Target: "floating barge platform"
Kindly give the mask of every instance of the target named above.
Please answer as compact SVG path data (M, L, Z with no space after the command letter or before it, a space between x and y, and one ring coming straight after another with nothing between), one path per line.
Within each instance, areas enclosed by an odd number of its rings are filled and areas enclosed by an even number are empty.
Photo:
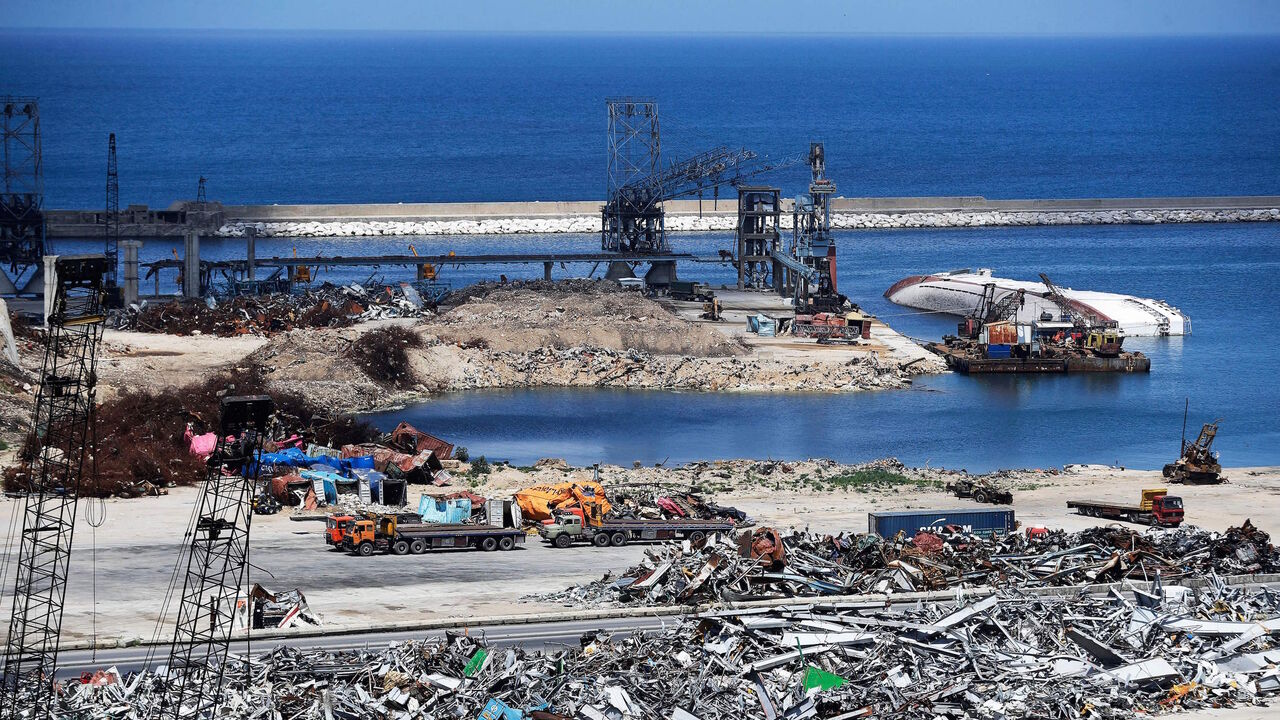
M1054 373L1092 373L1107 372L1130 373L1150 373L1151 359L1140 352L1124 352L1114 358L1085 354L1071 354L1060 357L1000 358L989 358L981 356L972 347L952 346L941 343L929 343L926 347L944 358L949 369L965 374Z

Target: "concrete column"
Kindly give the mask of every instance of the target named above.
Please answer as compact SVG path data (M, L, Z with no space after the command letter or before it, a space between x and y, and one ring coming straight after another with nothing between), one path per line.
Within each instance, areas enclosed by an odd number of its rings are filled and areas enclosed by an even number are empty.
M247 226L245 229L247 259L245 279L251 281L256 279L256 237L257 231L255 226Z
M123 302L126 307L131 304L136 304L139 300L139 267L138 252L143 243L136 240L124 240L118 244L123 251Z
M544 262L544 280L548 281L552 281L552 270L553 262Z
M197 298L201 297L200 278L200 268L199 235L193 231L188 231L185 237L185 242L183 262L183 295L187 298Z
M54 255L44 255L44 265L43 277L44 283L44 292L43 299L45 326L47 329L49 316L53 313L53 306L56 295L57 281L56 261L58 256Z

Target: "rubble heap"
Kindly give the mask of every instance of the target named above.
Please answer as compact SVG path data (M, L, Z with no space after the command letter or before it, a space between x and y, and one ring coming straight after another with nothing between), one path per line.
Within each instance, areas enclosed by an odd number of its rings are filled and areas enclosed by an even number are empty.
M211 297L204 300L174 300L162 303L145 301L113 316L116 329L179 335L205 334L226 337L250 334L267 335L299 328L347 327L362 321L386 318L423 317L431 315L431 311L420 293L410 285L354 285L338 286L326 283L301 292L234 296L218 302Z
M1008 592L966 604L828 605L704 615L652 634L585 634L579 648L551 651L490 647L483 640L462 635L398 644L382 650L332 651L279 647L247 666L233 658L223 677L220 717L355 720L359 718L500 718L518 720L708 720L715 718L941 719L946 718L1133 718L1172 710L1264 703L1280 689L1272 638L1280 629L1280 598L1266 590L1247 590L1213 583L1203 592L1168 586L1155 593L1037 596ZM70 681L59 695L58 716L90 718L154 717L166 680L145 673L121 678L110 670L93 682Z
M1058 531L988 540L956 530L883 539L875 535L843 534L832 537L797 531L785 536L767 527L735 538L719 534L700 543L670 543L650 549L641 563L615 576L606 574L602 579L557 592L531 595L526 599L580 606L697 604L778 598L902 592L999 586L1038 587L1153 579L1158 573L1166 579L1217 573L1225 575L1280 571L1280 553L1270 542L1269 535L1247 522L1222 534L1194 528L1134 530L1111 526L1070 533Z

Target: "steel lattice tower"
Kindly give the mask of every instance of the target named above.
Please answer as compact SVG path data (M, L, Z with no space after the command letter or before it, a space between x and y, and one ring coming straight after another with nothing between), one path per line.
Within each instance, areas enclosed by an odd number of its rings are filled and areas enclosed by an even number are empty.
M239 592L245 579L251 513L250 502L259 467L258 457L268 419L272 411L272 401L267 395L223 398L218 443L208 462L206 479L188 541L186 573L174 637L168 660L169 689L160 711L160 718L196 718L210 716L216 711Z
M663 211L661 205L662 187L641 197L633 198L622 192L624 188L633 187L645 179L659 177L660 135L657 102L650 99L626 98L611 98L606 100L608 115L607 145L608 151L606 202L602 212L602 249L607 251L660 252L667 250Z
M0 294L15 294L42 272L40 268L45 251L45 223L43 211L43 172L38 102L36 98L3 97L0 101L0 121L3 125L3 186L0 190L0 265L6 266L11 277L0 270Z
M99 255L59 257L56 263L57 282L49 322L45 360L33 418L33 434L40 446L26 466L27 489L0 699L0 717L13 717L31 711L29 717L40 718L51 715L53 684L78 495L96 383L96 353L104 325L102 307L105 258Z
M107 165L106 204L104 215L104 253L107 260L106 286L110 288L118 287L117 277L118 259L118 248L120 236L119 209L119 195L116 144L116 134L110 133L109 139Z

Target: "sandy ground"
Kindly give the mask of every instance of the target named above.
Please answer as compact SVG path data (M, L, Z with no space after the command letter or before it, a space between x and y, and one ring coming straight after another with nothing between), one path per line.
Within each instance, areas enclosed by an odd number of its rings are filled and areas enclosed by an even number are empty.
M533 536L524 547L508 553L444 552L419 556L360 558L329 550L323 543L322 523L292 521L286 513L253 519L250 579L276 589L300 588L330 628L359 628L378 623L536 613L563 607L519 602L523 595L596 579L607 570L628 568L640 559L644 546L598 549L586 546L560 551L543 545ZM106 524L94 530L79 517L63 633L69 639L86 638L94 632L95 588L97 635L104 637L151 637L197 491L180 487L167 496L106 501ZM913 486L869 491L816 490L808 486L786 488L786 480L753 475L751 483L716 493L717 500L743 508L762 524L806 527L820 532L866 531L868 511L919 508L973 508L975 503ZM1156 472L1090 469L1077 473L1030 472L1012 477L1017 517L1023 524L1081 529L1098 522L1067 512L1064 502L1068 497L1091 496L1121 500L1136 498L1143 487L1163 486ZM1186 502L1188 522L1216 531L1249 519L1266 531L1280 537L1280 468L1230 469L1231 484L1175 488ZM477 490L493 494L528 483L567 476L558 470L542 470L534 475L506 468ZM656 477L658 473L683 482L688 474L653 469L604 468L605 483ZM4 498L0 514L10 522L20 502ZM704 478L716 477L716 463L700 468ZM815 472L815 466L796 465L793 473ZM591 471L577 468L567 475L586 477ZM759 465L744 461L736 467Z

